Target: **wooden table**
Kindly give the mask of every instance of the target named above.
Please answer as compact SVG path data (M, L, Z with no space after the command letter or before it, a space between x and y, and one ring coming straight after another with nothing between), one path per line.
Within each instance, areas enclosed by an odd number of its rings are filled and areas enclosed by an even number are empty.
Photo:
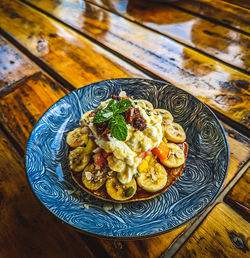
M250 174L248 159L249 155L249 142L250 112L249 95L250 75L250 2L239 0L207 0L177 1L167 4L138 0L39 0L35 1L1 0L0 5L0 219L0 257L145 257L250 257L250 214L249 188ZM134 241L105 240L87 236L76 231L59 221L44 208L33 195L28 185L25 173L24 155L28 137L36 122L54 102L76 88L102 80L122 77L154 78L168 81L198 97L213 109L221 120L226 131L230 149L230 167L223 190L218 198L198 219L172 232L149 239Z

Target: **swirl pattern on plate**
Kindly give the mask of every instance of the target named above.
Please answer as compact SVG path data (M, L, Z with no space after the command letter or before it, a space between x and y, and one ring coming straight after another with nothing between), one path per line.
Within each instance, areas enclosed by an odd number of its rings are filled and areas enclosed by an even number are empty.
M194 218L199 213L215 198L222 186L227 173L229 158L227 141L223 129L214 114L201 102L193 96L174 86L165 82L142 79L116 79L96 83L77 90L69 94L57 102L44 114L35 127L30 137L26 154L26 164L28 177L33 191L44 205L53 213L67 223L79 229L99 236L110 237L131 238L150 236L166 232L182 225ZM84 112L95 109L101 102L109 98L111 93L118 95L122 90L136 99L147 99L157 108L165 108L173 114L175 121L181 124L186 132L189 150L186 166L180 179L163 194L151 200L123 204L123 208L117 211L113 209L105 212L103 207L108 203L98 199L81 190L72 180L67 163L66 156L67 147L65 140L67 133L77 127L77 122Z

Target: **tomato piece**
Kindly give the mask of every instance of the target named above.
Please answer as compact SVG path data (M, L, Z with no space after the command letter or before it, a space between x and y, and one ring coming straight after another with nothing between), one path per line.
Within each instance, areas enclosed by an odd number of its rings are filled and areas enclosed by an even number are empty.
M91 114L90 112L89 117L94 117L96 113L94 112L92 113Z
M140 154L140 157L143 159L148 156L151 155L152 152L150 150L145 152L144 152Z
M103 148L101 151L102 156L106 159L108 159L106 158L112 154L107 152L106 152Z
M163 142L161 142L160 145L152 150L152 153L157 156L160 160L163 160L167 158L169 153L169 149L165 143Z
M151 156L151 151L150 150L145 152L145 157L149 156L150 154Z
M101 168L105 166L107 161L106 160L101 153L97 153L93 156L94 160L94 164L99 167Z
M101 135L102 136L103 136L110 132L109 128L107 127Z

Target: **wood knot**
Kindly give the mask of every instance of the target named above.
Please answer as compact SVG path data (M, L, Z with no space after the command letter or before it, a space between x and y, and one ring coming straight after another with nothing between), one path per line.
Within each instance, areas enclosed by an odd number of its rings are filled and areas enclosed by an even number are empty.
M240 233L238 233L235 231L230 231L232 232L228 232L230 240L231 240L235 247L241 250L245 253L250 250L249 249L247 243L247 242L244 235Z
M242 98L238 96L232 95L220 94L215 97L215 100L218 104L222 105L233 106L237 104L238 103L242 102Z
M250 83L244 80L233 80L230 82L232 82L234 86L239 88L242 89L249 90L249 87Z
M45 40L41 39L37 41L37 45L36 48L37 52L41 53L42 52L44 53L42 54L47 54L49 51L48 42Z
M122 250L123 249L123 245L121 241L114 241L114 247L117 249Z

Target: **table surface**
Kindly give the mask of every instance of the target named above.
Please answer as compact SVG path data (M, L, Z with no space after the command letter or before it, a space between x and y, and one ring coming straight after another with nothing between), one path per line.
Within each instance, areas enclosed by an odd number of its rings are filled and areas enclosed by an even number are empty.
M250 69L250 2L241 0L209 0L175 1L170 3L136 0L39 0L35 1L1 0L0 5L0 218L0 257L170 257L250 257L250 237L250 206L249 193L250 189L249 148L250 107L249 101ZM228 175L221 194L213 204L196 220L174 231L152 238L134 241L125 241L100 239L82 234L65 225L46 210L33 195L27 183L24 159L28 138L36 122L53 103L72 90L97 81L124 77L154 78L167 81L189 92L200 99L214 110L225 128L230 150L230 163Z

